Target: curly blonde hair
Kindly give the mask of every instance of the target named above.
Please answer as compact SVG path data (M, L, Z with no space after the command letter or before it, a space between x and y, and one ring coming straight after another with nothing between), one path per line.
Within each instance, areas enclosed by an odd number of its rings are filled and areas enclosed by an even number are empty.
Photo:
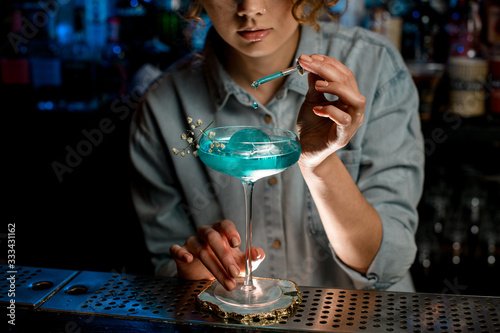
M289 0L293 1L292 14L297 22L302 25L311 25L315 30L319 29L318 21L323 10L325 14L331 18L335 17L329 13L329 9L333 7L339 0ZM183 16L189 22L203 22L200 16L202 10L202 6L199 0L191 0L188 8L186 12Z

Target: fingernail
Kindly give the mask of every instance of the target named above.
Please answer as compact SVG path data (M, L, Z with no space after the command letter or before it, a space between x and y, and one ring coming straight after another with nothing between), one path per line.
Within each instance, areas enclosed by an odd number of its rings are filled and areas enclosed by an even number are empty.
M185 254L183 257L183 258L185 262L189 262L191 258L191 255L189 254Z
M238 268L234 265L230 265L229 267L229 271L230 275L234 278L238 277L240 272Z
M226 281L225 279L225 285L227 290L231 290L235 288L236 284L235 283L231 278L231 280L227 279Z
M321 111L323 108L323 106L315 106L313 109L313 111Z
M239 246L240 244L237 238L235 237L234 237L229 241L231 242L231 246L234 248Z
M252 249L252 260L256 260L261 258L262 256L257 249Z
M310 63L314 60L312 58L304 54L301 54L300 59L301 60L308 63Z
M319 80L315 82L315 85L319 87L326 87L330 84L326 81L322 80Z

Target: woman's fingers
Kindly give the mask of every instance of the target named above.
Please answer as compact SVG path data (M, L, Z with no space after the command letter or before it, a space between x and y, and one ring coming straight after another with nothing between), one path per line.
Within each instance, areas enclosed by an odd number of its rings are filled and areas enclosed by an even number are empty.
M351 70L350 70L339 61L333 58L316 54L310 56L302 55L299 57L299 61L302 67L306 70L319 76L329 82L338 82L357 90L358 88L357 83Z
M193 255L183 247L180 246L176 244L171 246L170 251L171 256L176 260L181 261L188 263L192 262L193 258Z
M321 77L315 74L311 73L309 74L308 75L308 85L309 89L308 89L306 97L306 101L313 104L325 103L329 102L325 97L323 92L320 92L315 86L322 83L318 83L322 81L326 83L328 82L324 81L323 81Z
M252 271L256 270L265 258L265 253L263 249L262 248L252 247Z
M327 116L339 125L344 125L349 127L351 124L357 129L362 122L364 117L364 111L366 104L366 98L359 92L356 80L353 73L339 61L333 58L321 55L314 54L310 56L302 55L300 58L303 68L315 74L310 75L309 81L310 89L308 96L309 103L316 104L315 110L315 114L325 117ZM319 97L324 94L334 95L338 97L337 101L331 102L325 101L325 97ZM314 83L314 88L318 93L314 93L311 88ZM347 115L341 113L348 113L348 117ZM321 107L325 108L322 111Z
M351 137L351 133L350 129L351 127L352 119L349 114L331 105L324 106L317 106L313 108L314 113L318 116L328 118L334 122L336 126L331 126L328 135L328 137L338 145L342 146L346 145L349 141Z
M199 242L197 238L193 236L187 239L186 245L195 255L212 274L227 290L231 290L235 288L236 284L234 280L228 273L219 260L214 252L211 247L206 244ZM239 269L238 272L239 275Z
M315 81L315 87L318 92L325 93L338 96L344 103L355 108L364 108L366 101L363 95L360 94L358 88L356 80L353 73L339 61L330 57L319 55L312 55L309 57L302 55L301 58L308 59L311 61L303 63L303 67L321 78L321 79Z
M315 83L315 88L318 92L325 93L338 96L341 102L347 105L351 106L356 109L364 109L366 102L365 97L356 90L350 88L338 82L330 82L322 80L317 80Z
M252 260L251 265L252 271L256 270L265 258L265 253L263 249L259 247L252 247L251 250L251 256ZM246 256L245 252L240 251L236 257L236 259L239 264L240 270L241 268L239 276L243 277L245 273L246 261Z
M323 106L316 106L312 109L317 116L328 118L335 122L339 126L348 126L352 123L352 119L349 114L332 105L327 105Z
M315 84L315 88L320 92L324 93L328 93L334 95L339 96L339 100L332 104L339 110L349 114L350 118L352 118L352 123L356 125L360 124L361 117L363 116L366 103L365 97L358 92L351 89L347 89L343 86L336 82L331 82L321 81L317 80ZM345 120L351 120L346 118ZM341 123L345 123L342 120ZM340 112L339 115L341 117Z
M197 238L201 240L205 244L207 249L210 249L220 263L224 268L228 276L235 278L239 275L240 270L233 256L224 236L211 226L203 226L198 229L197 234ZM205 259L212 260L211 255ZM201 257L200 259L205 263L205 262Z
M188 238L184 246L174 245L170 247L170 252L178 267L180 276L190 279L209 278L215 278L228 290L233 290L236 286L235 278L244 275L246 262L245 253L238 248L241 242L240 236L234 224L228 220L224 220L209 226L203 226L198 228L196 235ZM257 268L264 259L266 253L260 248L254 246L251 250L252 258L252 270Z
M212 227L223 235L224 235L229 245L233 248L239 247L241 243L241 239L239 234L234 223L229 220L223 220L213 224Z

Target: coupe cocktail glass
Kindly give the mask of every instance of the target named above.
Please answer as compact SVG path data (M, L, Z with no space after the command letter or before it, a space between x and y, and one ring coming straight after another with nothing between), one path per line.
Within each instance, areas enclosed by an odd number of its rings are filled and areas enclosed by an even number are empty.
M240 179L244 188L245 196L246 219L245 224L246 258L245 273L244 278L236 278L237 285L234 290L228 291L216 281L215 295L220 301L233 306L252 307L266 306L277 301L283 296L283 292L276 279L252 279L252 259L251 255L252 233L252 198L254 183L261 178L279 173L293 165L298 161L301 151L297 135L291 131L275 128L243 126L229 126L215 128L207 131L200 140L198 154L204 164L217 171Z

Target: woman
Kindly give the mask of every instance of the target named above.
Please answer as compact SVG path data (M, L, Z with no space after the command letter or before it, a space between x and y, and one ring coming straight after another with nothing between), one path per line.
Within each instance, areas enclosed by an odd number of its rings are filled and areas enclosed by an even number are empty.
M179 137L186 125L186 118L201 119L206 123L215 119L214 126L239 125L259 125L289 129L298 133L302 149L301 157L297 165L269 179L257 182L254 190L253 243L261 246L252 249L258 276L290 279L300 285L366 289L413 290L409 270L416 252L414 235L418 222L416 207L421 194L423 179L423 151L418 112L418 96L411 78L397 50L384 38L360 28L348 29L331 22L319 22L317 18L325 1L275 0L199 0L213 25L208 35L201 59L193 56L176 63L151 86L137 110L131 129L131 158L134 169L133 186L134 203L158 274L194 279L216 279L229 290L235 288L235 279L244 269L244 254L239 248L244 227L242 206L243 194L239 181L206 168L198 158L173 156L171 149L182 145ZM310 75L302 77L296 75L268 82L256 89L250 85L254 80L291 66L297 58ZM258 101L259 108L252 108L253 101Z

